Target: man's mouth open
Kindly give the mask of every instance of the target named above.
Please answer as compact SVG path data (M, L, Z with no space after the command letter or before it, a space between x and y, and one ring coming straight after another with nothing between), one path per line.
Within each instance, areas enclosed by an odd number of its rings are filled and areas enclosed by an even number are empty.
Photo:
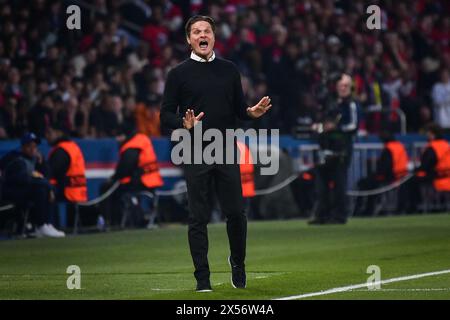
M203 40L204 41L200 41L199 45L200 49L207 49L208 47L208 42Z

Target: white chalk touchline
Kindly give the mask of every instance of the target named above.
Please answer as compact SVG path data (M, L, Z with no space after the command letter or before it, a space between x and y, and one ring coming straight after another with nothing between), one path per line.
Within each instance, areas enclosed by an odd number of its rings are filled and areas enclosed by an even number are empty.
M368 289L364 289L350 290L352 292L414 292L427 291L425 292L434 291L450 291L450 288L391 288L389 289L378 289L372 290Z
M151 288L152 291L191 291L193 290L185 289L181 289L165 288Z
M317 296L338 293L368 287L368 285L375 287L379 285L395 282L411 280L431 276L433 276L450 273L450 269L445 270L413 275L394 278L389 279L380 281L373 282L347 286L334 288L328 290L310 293L279 298L273 300L291 300L300 299Z

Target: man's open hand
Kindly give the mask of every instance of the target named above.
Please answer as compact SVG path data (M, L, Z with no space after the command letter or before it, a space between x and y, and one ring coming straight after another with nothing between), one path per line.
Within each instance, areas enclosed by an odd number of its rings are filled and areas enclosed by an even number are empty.
M270 104L271 100L268 96L264 96L256 105L252 107L247 108L247 113L250 117L254 118L258 118L264 114L270 109L272 105Z
M199 112L201 113L196 116L194 115L194 111L191 109L187 109L187 110L184 117L183 118L183 124L184 128L188 129L188 130L195 126L201 119L204 115L204 112Z

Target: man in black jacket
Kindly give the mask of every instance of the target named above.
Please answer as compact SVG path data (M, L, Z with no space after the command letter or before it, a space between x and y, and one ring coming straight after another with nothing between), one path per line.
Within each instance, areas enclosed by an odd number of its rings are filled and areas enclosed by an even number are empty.
M39 168L43 166L43 160L37 149L40 139L33 133L28 133L22 137L20 150L14 150L5 155L0 161L0 168L3 178L3 196L5 200L13 202L16 207L30 209L31 220L36 227L35 231L36 237L65 237L64 232L55 229L50 222L51 202L54 202L54 195L49 182L42 173L44 170Z
M269 97L263 97L257 105L249 108L244 99L239 71L233 63L216 57L213 50L215 41L215 24L212 18L205 16L194 16L188 20L185 29L187 41L192 50L190 58L175 67L169 72L165 88L161 113L161 124L163 128L172 129L185 128L192 134L194 126L201 122L203 130L216 129L225 135L226 129L235 129L237 119L250 120L262 116L271 106ZM231 253L228 260L232 270L232 285L237 288L246 288L245 266L247 222L244 210L239 168L238 164L206 164L203 160L201 164L183 164L188 191L189 211L189 224L188 235L191 254L195 269L194 275L197 281L197 292L211 291L209 263L207 258L208 250L207 224L210 218L211 181L215 181L218 196L222 211L227 218L227 230ZM194 149L206 147L193 144Z
M308 222L311 224L325 224L330 223L343 224L347 223L348 211L347 198L346 194L347 188L347 176L352 157L354 136L358 128L358 106L351 96L352 88L352 78L346 74L342 74L336 83L337 95L337 103L333 105L327 110L323 124L313 126L320 131L319 140L321 162L317 168L318 207L315 217Z

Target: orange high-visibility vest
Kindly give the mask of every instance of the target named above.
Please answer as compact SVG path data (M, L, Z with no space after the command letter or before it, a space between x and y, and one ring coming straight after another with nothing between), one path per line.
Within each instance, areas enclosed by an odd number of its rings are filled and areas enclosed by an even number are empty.
M163 181L159 171L159 168L156 155L154 151L152 143L149 137L141 133L137 133L127 142L120 148L120 154L122 155L126 150L131 148L140 150L138 164L138 168L142 171L140 178L143 185L149 188L154 188L159 187L163 185ZM120 180L120 184L126 184L131 182L131 177L125 177Z
M434 188L438 191L450 191L450 144L446 140L442 139L438 139L430 142L428 146L432 148L436 155L437 159L437 163L435 167L436 176L433 182Z
M390 151L392 157L393 167L393 173L396 180L403 178L407 174L408 170L408 165L409 159L408 155L404 146L401 142L397 141L391 141L386 143L385 147Z
M237 141L237 145L240 153L240 172L241 178L242 192L244 197L251 197L255 196L254 170L254 166L251 153L249 149L246 144L239 141Z
M66 173L66 180L67 182L64 186L64 195L67 200L74 202L83 202L87 201L87 188L85 172L85 161L82 153L80 149L76 143L72 141L63 141L59 143L51 150L50 155L58 148L61 148L68 153L70 160L70 164L68 169ZM57 181L51 178L50 183L56 186Z

